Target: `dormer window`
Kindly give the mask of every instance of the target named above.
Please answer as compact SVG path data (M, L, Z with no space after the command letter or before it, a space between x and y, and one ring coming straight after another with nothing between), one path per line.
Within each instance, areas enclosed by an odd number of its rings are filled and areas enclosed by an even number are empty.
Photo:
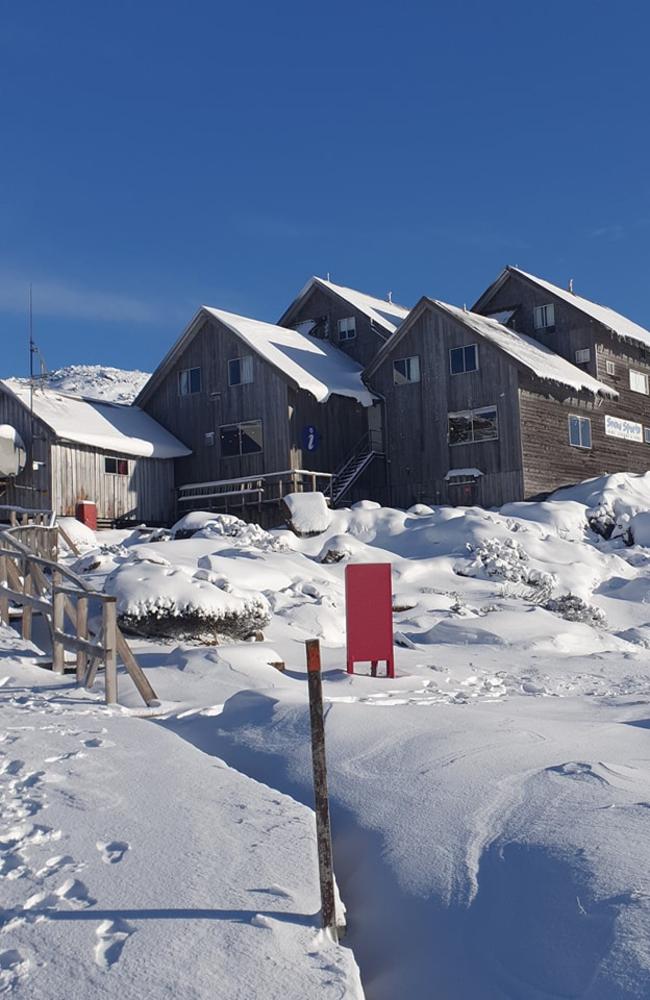
M547 330L551 331L555 329L554 303L534 307L534 328L537 330Z
M337 320L338 338L339 342L349 341L356 338L356 317L348 317Z

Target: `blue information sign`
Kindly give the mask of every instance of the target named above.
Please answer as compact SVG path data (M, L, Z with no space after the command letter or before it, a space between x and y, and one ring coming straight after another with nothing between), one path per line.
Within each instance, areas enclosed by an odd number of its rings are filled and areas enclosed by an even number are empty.
M314 425L308 425L303 428L302 435L302 441L303 449L309 452L314 452L318 447L320 443L320 435L317 429Z

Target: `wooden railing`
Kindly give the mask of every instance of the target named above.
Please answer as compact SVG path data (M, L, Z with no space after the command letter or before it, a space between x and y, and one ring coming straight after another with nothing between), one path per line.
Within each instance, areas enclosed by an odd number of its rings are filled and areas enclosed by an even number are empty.
M177 499L178 513L181 514L200 505L209 510L225 511L254 507L260 510L263 505L279 503L287 493L322 491L329 500L333 475L325 472L297 469L291 469L257 476L246 476L233 479L186 484L178 488Z
M10 605L22 607L22 636L31 642L34 611L41 615L49 631L52 644L52 670L61 676L66 670L66 651L75 653L74 663L77 681L90 688L94 682L99 666L103 665L105 672L105 699L108 704L118 703L117 663L120 658L147 706L157 703L157 697L119 628L115 597L93 590L76 574L48 556L57 543L53 536L58 534L58 528L32 524L0 531L0 623L10 625ZM89 625L90 605L99 609L100 627L91 629ZM66 618L72 628L66 627Z

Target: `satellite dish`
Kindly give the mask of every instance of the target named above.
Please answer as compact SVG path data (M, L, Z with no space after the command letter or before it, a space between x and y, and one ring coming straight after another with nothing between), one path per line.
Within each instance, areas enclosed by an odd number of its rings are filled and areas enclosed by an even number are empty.
M16 477L22 472L26 464L27 456L26 447L21 437L16 429L10 425L0 423L0 479Z

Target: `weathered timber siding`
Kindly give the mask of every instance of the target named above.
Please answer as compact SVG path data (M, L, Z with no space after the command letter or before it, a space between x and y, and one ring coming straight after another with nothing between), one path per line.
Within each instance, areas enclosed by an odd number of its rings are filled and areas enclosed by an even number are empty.
M288 469L290 464L290 452L287 383L280 374L226 327L216 320L206 320L200 330L144 405L144 409L192 450L192 455L175 460L176 485L257 475ZM258 419L262 421L263 453L234 457L221 457L219 428L224 425ZM253 381L248 385L228 386L228 360L250 355L253 359ZM178 375L181 370L200 366L202 374L201 392L181 397L178 392ZM211 446L205 441L208 432L215 432L215 443Z
M293 328L299 323L306 320L315 320L327 316L329 340L365 367L369 364L378 352L389 335L388 331L372 324L370 319L362 312L340 298L334 293L319 287L314 287L302 303L283 320L283 325ZM356 324L356 336L353 340L339 342L337 320L355 316Z
M476 501L486 506L497 505L523 496L521 448L519 429L518 372L501 352L484 342L478 343L479 371L451 376L449 368L449 349L479 342L476 337L444 315L428 307L371 378L372 384L386 400L385 434L388 465L388 490L391 503L403 507L419 500L445 504L454 498L444 477L450 469L477 468L484 474L478 481ZM448 413L491 405L497 405L499 424L499 440L451 446L448 441ZM419 355L421 378L419 383L395 385L393 381L393 360Z
M174 508L173 463L169 460L141 458L109 452L100 452L80 445L58 442L51 447L54 510L60 515L74 516L77 501L86 499L96 502L98 518L111 520L122 519L164 522L172 519ZM119 458L128 462L129 472L127 476L105 473L105 457Z
M17 478L9 480L0 487L1 502L11 505L39 509L51 509L51 486L50 447L52 436L48 428L39 421L34 419L21 403L15 399L0 386L0 424L8 424L17 430L26 446L27 454L27 461L25 469ZM33 468L33 462L41 463L37 469Z
M349 456L368 430L368 408L364 407L353 399L335 395L331 396L326 403L320 403L306 390L289 391L291 454L294 468L334 473ZM317 429L320 441L316 450L311 452L303 447L304 429L311 424Z

